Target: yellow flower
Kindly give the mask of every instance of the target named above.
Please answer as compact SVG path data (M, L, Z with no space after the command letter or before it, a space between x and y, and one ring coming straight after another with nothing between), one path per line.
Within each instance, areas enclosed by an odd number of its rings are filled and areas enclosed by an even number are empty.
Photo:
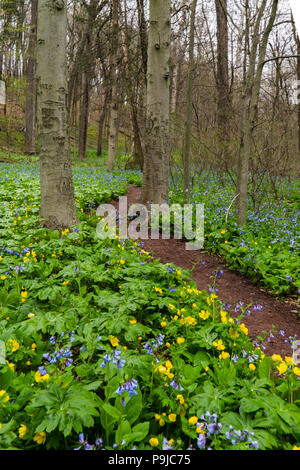
M290 365L293 365L294 363L292 357L289 357L285 356L285 362Z
M163 321L160 323L162 327L165 327L167 325L166 321Z
M137 320L135 319L131 320L128 322L133 325L137 323Z
M28 318L32 318L36 315L33 313L29 313L28 316Z
M31 348L34 352L37 347L36 343L32 343Z
M240 330L246 335L248 335L248 330L244 324L245 323L243 323L239 325Z
M163 418L160 418L159 423L159 424L162 428L165 424L165 422Z
M283 360L281 356L277 354L273 354L272 356L272 360L275 362L283 362Z
M252 372L253 371L256 369L256 366L252 363L249 364L249 368Z
M215 341L212 343L213 345L214 346L219 350L221 351L225 349L225 347L221 339L217 341Z
M169 369L169 370L173 368L173 365L171 361L169 360L167 360L165 366L166 364L166 368Z
M284 374L286 371L288 367L286 363L285 362L281 362L283 363L280 363L280 365L276 367L278 370L280 374Z
M297 447L296 445L291 449L294 450L300 450L300 447Z
M20 346L19 347L19 343L15 340L13 339L9 339L7 343L11 345L12 347L12 352L14 352L18 350Z
M231 356L230 355L228 352L222 351L223 352L219 355L219 359L225 359Z
M159 440L157 438L153 437L154 438L150 438L149 443L152 447L157 447L159 444Z
M188 420L191 425L193 425L197 424L198 420L198 417L197 416L193 416L188 419L190 420Z
M61 284L64 285L68 285L70 281L65 281Z
M41 375L39 371L38 370L35 374L35 380L37 383L42 382L49 380L50 377L49 374L47 374Z
M40 445L45 443L46 439L46 433L44 432L40 432L36 434L33 438L33 440L38 444Z
M177 344L183 344L185 340L184 338L180 337L178 337L177 340Z
M1 280L5 280L6 278L5 274L4 276L3 274L1 277Z
M19 428L19 437L22 438L26 435L27 431L27 429L26 425L22 424L21 424Z
M121 259L120 262L120 264L124 265L125 264L125 260Z
M168 415L168 417L171 422L175 422L176 420L176 414L172 413Z
M184 402L184 397L180 394L178 394L176 398L179 400L180 404L183 404Z
M8 400L9 402L10 397L5 390L0 390L0 397L2 406L6 406L3 404L6 403Z
M205 432L205 426L202 422L200 425L200 427L199 425L196 429L196 433L200 434L204 434Z
M10 363L7 361L6 361L8 365L13 372L15 371L15 364L14 363Z
M22 291L21 294L22 302L26 302L25 301L28 295L28 292L26 291Z
M293 370L294 374L298 376L300 376L300 368L298 367L294 367Z
M155 291L162 294L162 289L157 287L153 288L155 289Z
M168 341L167 343L166 341L165 346L169 348L171 345Z
M113 347L117 347L119 344L119 339L113 336L114 335L109 335L109 339Z
M207 320L207 319L210 315L210 314L207 310L205 311L206 310L201 310L200 314L199 312L199 317L203 319L201 320Z

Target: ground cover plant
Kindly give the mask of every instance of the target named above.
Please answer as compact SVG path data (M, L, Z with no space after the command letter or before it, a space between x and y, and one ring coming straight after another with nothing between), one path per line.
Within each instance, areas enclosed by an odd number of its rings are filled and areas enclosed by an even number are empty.
M189 277L189 273L172 264L164 265L153 259L138 241L114 239L100 240L95 233L98 219L93 209L100 203L125 194L129 183L141 184L139 173L119 171L109 173L102 169L74 168L75 195L80 221L78 226L58 232L39 227L39 190L38 167L22 165L1 166L0 217L0 449L216 449L296 449L300 447L299 370L290 357L267 356L250 342L244 318L255 306L241 308L239 317L233 319L214 292L199 291Z
M212 252L221 254L229 266L248 276L254 282L277 294L300 294L300 264L299 260L300 248L300 217L297 181L284 179L276 181L277 192L272 191L272 182L266 176L256 194L256 205L249 197L248 206L248 221L243 227L238 226L234 201L235 195L235 187L228 175L222 175L221 181L219 174L214 173L204 174L195 175L190 190L190 203L203 203L205 207L205 249ZM171 180L170 197L170 203L178 202L183 203L183 182L179 174Z

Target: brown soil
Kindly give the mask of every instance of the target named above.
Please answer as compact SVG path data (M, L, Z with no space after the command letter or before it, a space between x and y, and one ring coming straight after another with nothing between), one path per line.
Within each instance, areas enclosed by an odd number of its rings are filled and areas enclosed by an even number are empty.
M300 315L298 302L296 297L279 298L267 292L238 273L233 271L227 267L225 262L221 257L207 253L203 250L199 251L186 251L184 241L172 239L165 240L161 239L157 240L143 240L143 248L163 263L173 263L181 268L191 270L191 277L196 283L199 290L208 290L213 284L215 278L213 274L222 268L223 274L213 285L218 289L216 293L221 301L229 304L233 307L230 311L232 316L240 314L233 312L237 302L243 302L245 307L251 304L249 309L252 314L244 316L243 321L249 330L249 336L253 341L257 341L257 336L267 336L263 332L271 332L274 326L276 330L274 337L264 340L265 354L272 355L273 353L292 356L291 343L286 341L291 337L300 338ZM140 201L141 189L132 185L128 187L127 200L129 205ZM262 305L261 310L253 311L253 305ZM119 202L114 202L116 209ZM278 332L283 330L284 336Z

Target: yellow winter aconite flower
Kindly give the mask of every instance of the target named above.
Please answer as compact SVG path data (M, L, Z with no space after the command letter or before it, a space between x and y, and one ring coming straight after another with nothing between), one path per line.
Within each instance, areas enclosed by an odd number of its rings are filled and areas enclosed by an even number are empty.
M14 352L18 350L20 346L18 342L17 341L13 339L9 339L7 342L7 346L12 348L12 352Z
M109 339L113 347L117 347L119 344L119 339L113 336L114 335L109 335Z
M26 291L22 291L21 294L22 302L26 302L25 301L28 295L28 292Z
M162 294L162 289L158 287L154 287L154 290L157 292Z
M32 343L31 348L34 352L35 351L37 347L36 343Z
M275 362L283 362L283 360L281 356L277 354L273 354L272 356L272 360Z
M215 341L212 343L213 345L214 346L219 350L221 351L225 349L225 347L221 339L217 341Z
M7 393L6 390L0 390L0 399L2 406L6 406L3 404L6 403L8 400L9 402L10 397Z
M249 364L249 368L252 372L253 371L256 369L256 366L252 363Z
M280 365L276 367L278 370L280 374L284 374L286 371L288 367L286 363L284 362L283 362L279 364Z
M300 447L297 447L296 445L291 449L294 450L300 450Z
M224 351L221 351L223 352L219 355L219 359L225 359L231 356L230 355L230 354Z
M28 316L28 318L32 318L36 315L33 313L29 313Z
M209 318L210 314L210 312L203 310L201 310L199 314L199 317L204 320L207 320L205 319Z
M1 280L5 280L6 278L5 274L4 276L3 274L1 277Z
M157 447L159 444L159 440L157 438L153 437L154 438L150 438L149 443L152 447Z
M197 416L193 416L188 419L190 420L188 420L191 425L193 425L197 424L198 420L198 417Z
M35 380L37 383L46 381L50 379L50 378L49 374L47 374L41 375L39 370L35 374Z
M227 312L223 311L220 311L221 321L222 323L227 324Z
M294 363L292 357L289 357L285 356L285 362L289 365L293 365Z
M18 431L19 432L19 436L21 439L25 436L27 432L27 428L26 425L22 424L21 424Z
M178 337L177 340L177 344L183 344L185 340L183 337Z
M165 327L167 325L166 321L163 321L160 323L162 327Z
M45 443L46 439L46 433L44 432L40 432L36 434L33 438L33 440L38 444L40 445Z
M168 417L171 422L175 422L176 420L176 414L172 413L168 415Z
M125 264L125 260L121 259L120 262L120 264L124 265Z
M244 323L243 323L239 325L239 329L246 335L248 335L248 330L245 325Z
M183 404L184 402L184 397L180 394L178 394L176 398L179 400L180 404Z
M295 367L294 366L293 371L296 376L300 376L300 368L299 367Z
M128 322L133 325L137 323L137 320L135 319L133 319Z

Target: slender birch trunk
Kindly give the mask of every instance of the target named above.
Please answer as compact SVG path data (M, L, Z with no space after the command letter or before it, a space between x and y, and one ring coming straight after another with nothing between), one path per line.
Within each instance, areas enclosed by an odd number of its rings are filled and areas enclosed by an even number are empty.
M41 195L40 216L43 220L42 225L52 229L62 229L78 223L75 204L67 124L67 89L66 66L66 45L67 15L66 0L38 0L37 54L37 121L40 162L40 177Z

